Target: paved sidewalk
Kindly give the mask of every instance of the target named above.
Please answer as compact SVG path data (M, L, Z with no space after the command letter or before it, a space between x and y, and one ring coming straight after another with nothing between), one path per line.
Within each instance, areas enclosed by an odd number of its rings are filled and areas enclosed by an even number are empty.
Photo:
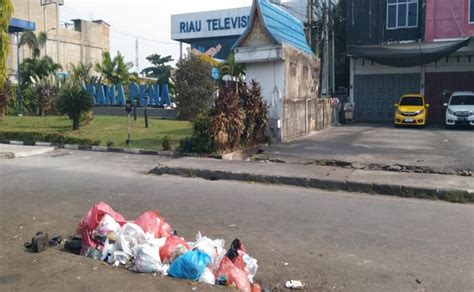
M474 178L461 176L432 174L408 173L366 170L358 170L336 167L261 162L227 161L199 158L190 158L186 157L161 163L150 172L161 175L169 174L193 177L199 177L212 180L233 180L257 182L298 186L323 189L370 193L408 197L437 199L455 202L474 202Z
M55 147L28 146L19 145L1 144L0 144L0 159L5 158L14 158L27 157L35 155L39 155L54 151Z

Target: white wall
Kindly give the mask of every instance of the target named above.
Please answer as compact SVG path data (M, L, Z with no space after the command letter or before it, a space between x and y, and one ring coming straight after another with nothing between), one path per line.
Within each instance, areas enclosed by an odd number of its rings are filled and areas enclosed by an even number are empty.
M285 90L285 77L284 62L275 60L267 63L253 63L247 64L247 68L246 72L247 76L247 81L249 82L253 79L257 80L262 85L262 93L265 100L270 107L269 110L269 119L278 120L281 118L281 98L284 94Z

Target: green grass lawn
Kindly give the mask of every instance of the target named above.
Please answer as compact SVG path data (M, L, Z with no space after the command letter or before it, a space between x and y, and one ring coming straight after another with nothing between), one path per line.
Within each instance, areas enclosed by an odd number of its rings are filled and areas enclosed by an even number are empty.
M53 133L58 133L77 138L85 138L93 140L99 140L101 145L105 146L109 143L113 143L114 147L127 147L157 150L161 150L163 137L169 136L172 146L176 147L180 139L192 135L192 124L186 121L180 121L156 119L149 118L149 128L145 128L143 117L139 117L137 121L131 120L131 133L132 144L128 146L126 144L128 124L127 117L109 116L95 116L90 124L81 128L77 131L72 131L72 121L65 117L50 116L46 117L26 117L6 116L0 123L0 131L32 132Z

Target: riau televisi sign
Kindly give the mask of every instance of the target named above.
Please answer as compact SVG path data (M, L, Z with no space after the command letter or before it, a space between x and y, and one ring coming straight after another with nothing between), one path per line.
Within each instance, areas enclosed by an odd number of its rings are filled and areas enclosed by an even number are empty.
M245 7L243 8L229 9L195 13L175 15L171 16L171 38L174 40L185 40L201 38L207 38L231 36L237 36L242 34L249 24L250 18L250 7Z

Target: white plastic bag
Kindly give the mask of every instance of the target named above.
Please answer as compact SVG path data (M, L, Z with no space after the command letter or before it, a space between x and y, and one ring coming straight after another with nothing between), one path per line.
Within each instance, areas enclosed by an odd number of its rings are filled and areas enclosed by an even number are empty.
M118 235L119 235L121 231L121 227L120 225L114 218L107 214L105 214L100 221L96 229L95 230L96 232L102 235L109 236L110 233L112 233L116 239Z
M103 246L101 259L102 261L106 261L108 258L112 257L113 253L116 251L115 244L109 243L108 239L107 239Z
M216 279L216 278L213 272L208 268L206 268L199 279L199 282L207 283L208 284L215 285Z
M258 269L257 260L248 255L249 254L244 253L242 257L243 260L246 266L246 272L248 272L248 276L250 283L253 283L253 279L256 274Z
M134 270L138 272L145 273L149 273L158 272L162 274L166 274L167 269L167 265L162 265L159 255L158 247L154 244L147 243L142 245L141 245L136 248L136 253Z
M133 223L128 222L124 225L120 234L117 241L117 250L121 250L129 255L129 256L134 257L136 256L136 247L143 244L147 242L145 234L141 227Z
M108 263L113 265L113 266L117 267L120 265L125 265L130 260L130 256L126 253L122 251L116 251L112 253L112 254L109 258Z
M199 231L196 237L196 242L192 244L192 249L197 249L207 254L211 257L212 261L210 267L212 271L218 271L220 264L226 253L226 250L224 249L225 243L224 239L219 239L213 240L204 236L203 237Z

